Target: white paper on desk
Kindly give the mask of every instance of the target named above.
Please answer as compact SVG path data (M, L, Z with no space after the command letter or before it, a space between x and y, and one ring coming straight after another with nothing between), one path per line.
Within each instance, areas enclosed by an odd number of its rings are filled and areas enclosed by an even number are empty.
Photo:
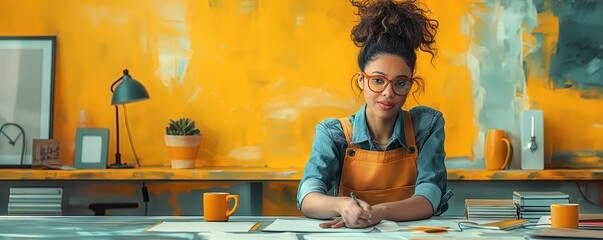
M306 240L364 240L368 239L375 240L383 239L394 240L404 240L408 239L399 234L393 233L388 233L328 233L324 233L306 234L302 237Z
M393 232L398 231L402 229L396 222L385 220L383 220L378 224L374 227L376 228L382 232Z
M148 229L145 231L156 232L248 232L257 222L205 222L201 221L199 222L163 222Z
M551 223L551 216L549 215L544 215L546 216L541 216L541 217L537 223L537 226L541 226L542 225L548 227L550 227Z
M322 228L318 225L322 223L328 222L328 220L320 220L304 218L298 219L277 219L271 224L261 231L274 232L293 232L316 233L320 233L353 232L359 233L360 232L368 232L372 231L375 227L361 228L363 229L344 228Z
M298 240L298 237L293 233L231 233L217 232L213 232L209 234L209 240Z
M458 227L458 223L461 221L467 221L465 220L460 218L458 219L448 219L444 220L434 219L427 219L414 221L400 222L396 223L401 227L401 230L419 226L443 227L447 227L452 230L460 230Z
M420 231L408 231L390 232L386 234L396 234L407 239L438 239L440 238L450 240L475 240L486 239L509 240L525 240L525 236L519 233L512 233L507 231L495 230L488 230L484 231L478 230L473 231L462 231L464 232L453 231L438 233L428 233Z

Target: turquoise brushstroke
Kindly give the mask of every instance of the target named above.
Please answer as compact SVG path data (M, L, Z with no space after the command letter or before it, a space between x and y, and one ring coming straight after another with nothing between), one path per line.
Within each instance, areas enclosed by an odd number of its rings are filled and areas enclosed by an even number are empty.
M491 129L502 129L506 131L512 145L519 146L519 131L515 119L524 98L518 96L525 95L526 78L528 69L524 54L524 34L530 34L537 25L537 10L532 1L485 0L480 3L476 3L469 14L476 21L469 21L464 24L470 24L469 29L473 29L469 33L473 39L467 53L467 68L471 71L472 81L472 90L478 135L472 147L475 159L455 159L447 162L447 166L455 168L483 168L484 146L487 131ZM519 151L514 151L513 159L519 159ZM530 49L529 53L537 49Z
M189 61L189 58L180 58L178 61L178 71L179 81L179 85L182 85L184 81L184 78Z
M589 99L599 99L603 97L603 1L586 0L578 1L563 1L539 0L539 12L552 11L559 20L559 34L557 46L557 52L551 56L550 80L555 88L567 88L579 90L582 98Z

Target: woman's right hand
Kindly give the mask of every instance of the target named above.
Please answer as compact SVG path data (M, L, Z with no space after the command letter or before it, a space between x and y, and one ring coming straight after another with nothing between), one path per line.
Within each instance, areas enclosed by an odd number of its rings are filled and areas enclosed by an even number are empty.
M339 228L343 227L354 228L362 228L367 227L373 225L371 221L371 206L367 203L361 200L358 200L360 207L353 199L349 197L341 198L338 211L341 217L337 218L333 221L321 224L320 226L324 228Z

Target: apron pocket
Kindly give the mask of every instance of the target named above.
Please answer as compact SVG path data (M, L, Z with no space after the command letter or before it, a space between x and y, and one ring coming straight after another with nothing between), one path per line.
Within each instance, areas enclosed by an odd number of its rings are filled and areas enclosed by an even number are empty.
M413 185L409 185L407 186L392 188L377 190L356 190L348 188L344 186L340 186L340 196L349 196L352 191L359 199L364 201L372 205L381 203L388 202L403 200L409 198L414 194L415 186Z

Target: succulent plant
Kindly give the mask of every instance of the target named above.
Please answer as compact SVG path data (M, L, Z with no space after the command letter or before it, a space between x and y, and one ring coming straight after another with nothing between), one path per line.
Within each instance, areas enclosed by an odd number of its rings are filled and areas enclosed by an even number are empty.
M169 135L181 135L185 136L192 135L199 135L201 134L199 129L195 128L195 121L194 121L189 118L181 118L176 121L170 119L170 123L169 124L167 128L166 126L166 134Z

